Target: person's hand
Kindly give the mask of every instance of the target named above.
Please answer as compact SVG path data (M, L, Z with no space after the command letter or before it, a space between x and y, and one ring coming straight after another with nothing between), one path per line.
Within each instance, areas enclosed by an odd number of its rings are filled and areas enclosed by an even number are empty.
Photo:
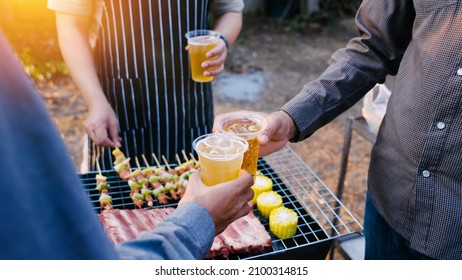
M105 104L101 104L95 108L89 110L87 117L85 121L85 130L89 136L94 142L97 146L111 147L115 148L120 146L121 139L119 136L118 125L118 121L114 111L107 102Z
M227 55L227 49L226 45L223 40L219 39L218 42L217 47L211 50L206 54L207 60L202 63L201 65L204 70L204 76L217 76L224 72L224 65Z
M267 123L266 127L258 136L259 144L260 142L259 156L263 157L279 150L284 147L287 143L297 132L297 128L292 118L284 111L280 110L265 116Z
M215 225L215 234L217 235L224 231L228 225L237 219L248 214L251 209L249 202L253 197L253 190L250 188L253 184L253 178L246 172L242 170L239 178L210 187L203 184L200 173L192 174L189 178L189 182L184 195L178 204L181 204L187 202L194 202L204 207L210 213Z
M279 150L284 147L287 143L297 132L297 128L291 117L284 111L280 110L270 114L266 114L261 112L253 112L261 115L266 118L267 124L266 128L258 134L258 140L260 144L259 157L263 157ZM219 121L225 113L223 114L219 114L215 117L213 126L212 130L215 134L221 132L218 126ZM241 112L244 113L249 111L240 110L242 111L237 111L237 113Z

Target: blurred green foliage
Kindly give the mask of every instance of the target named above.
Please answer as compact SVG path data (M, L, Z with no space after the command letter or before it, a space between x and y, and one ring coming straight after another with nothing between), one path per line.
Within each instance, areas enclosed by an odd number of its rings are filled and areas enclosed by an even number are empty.
M24 66L28 74L37 82L48 82L67 74L67 69L60 52L57 37L54 13L46 7L47 0L0 0L0 25L3 32L6 36L11 45L18 55Z

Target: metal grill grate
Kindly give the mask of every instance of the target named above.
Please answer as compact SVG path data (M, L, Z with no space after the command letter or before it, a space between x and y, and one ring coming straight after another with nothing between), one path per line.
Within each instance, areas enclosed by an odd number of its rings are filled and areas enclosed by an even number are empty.
M260 160L258 168L262 173L273 181L273 190L282 196L284 206L297 212L299 219L297 231L292 238L280 239L271 234L272 240L272 247L270 251L264 253L232 255L227 259L324 259L330 247L332 240L338 237L352 233L362 231L362 227L357 220L344 206L316 175L298 156L290 147L287 146L281 150ZM110 193L112 197L114 209L135 209L129 194L130 190L125 180L119 179L118 174L112 170L104 170L101 174L107 177L107 181L111 186ZM79 175L96 212L100 213L101 209L98 201L99 193L95 188L95 177L97 171ZM269 225L268 220L261 217L255 207L254 212L269 232ZM177 203L158 205L154 207L176 207Z
M304 162L300 158L291 148L285 147L282 151L273 154L265 158L266 163L277 173L273 175L280 179L290 190L290 195L294 196L294 201L298 201L301 205L317 223L321 226L325 233L330 238L337 237L356 232L362 232L362 226L352 214L330 190Z

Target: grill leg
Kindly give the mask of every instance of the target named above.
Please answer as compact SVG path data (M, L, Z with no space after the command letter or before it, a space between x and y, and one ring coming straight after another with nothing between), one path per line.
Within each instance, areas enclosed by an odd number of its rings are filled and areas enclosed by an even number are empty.
M353 119L349 117L346 124L345 133L342 154L341 158L339 175L337 187L337 193L336 195L339 201L341 201L343 194L344 188L344 184L348 163L349 154L351 143L353 123ZM340 206L338 201L335 209L336 217L333 222L334 228L338 222L337 216L339 215L339 208ZM334 258L335 240L331 249L329 258L332 260Z

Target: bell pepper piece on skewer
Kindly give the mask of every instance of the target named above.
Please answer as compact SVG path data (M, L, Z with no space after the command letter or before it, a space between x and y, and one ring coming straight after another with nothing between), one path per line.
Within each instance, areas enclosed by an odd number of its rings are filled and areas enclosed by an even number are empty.
M131 174L130 170L130 166L129 161L130 163L130 158L125 159L125 160L114 166L114 170L118 173L120 178L124 180L126 180L130 178L130 174Z
M102 192L99 198L99 201L102 208L108 210L112 208L112 197L106 193Z
M168 182L165 185L165 191L170 195L172 199L176 200L178 199L177 192L177 185L176 183Z
M144 197L141 193L137 192L135 192L131 197L136 207L141 208L144 204Z
M169 198L165 193L165 189L161 184L161 186L153 190L153 193L154 195L157 199L159 204L166 204L168 202Z

